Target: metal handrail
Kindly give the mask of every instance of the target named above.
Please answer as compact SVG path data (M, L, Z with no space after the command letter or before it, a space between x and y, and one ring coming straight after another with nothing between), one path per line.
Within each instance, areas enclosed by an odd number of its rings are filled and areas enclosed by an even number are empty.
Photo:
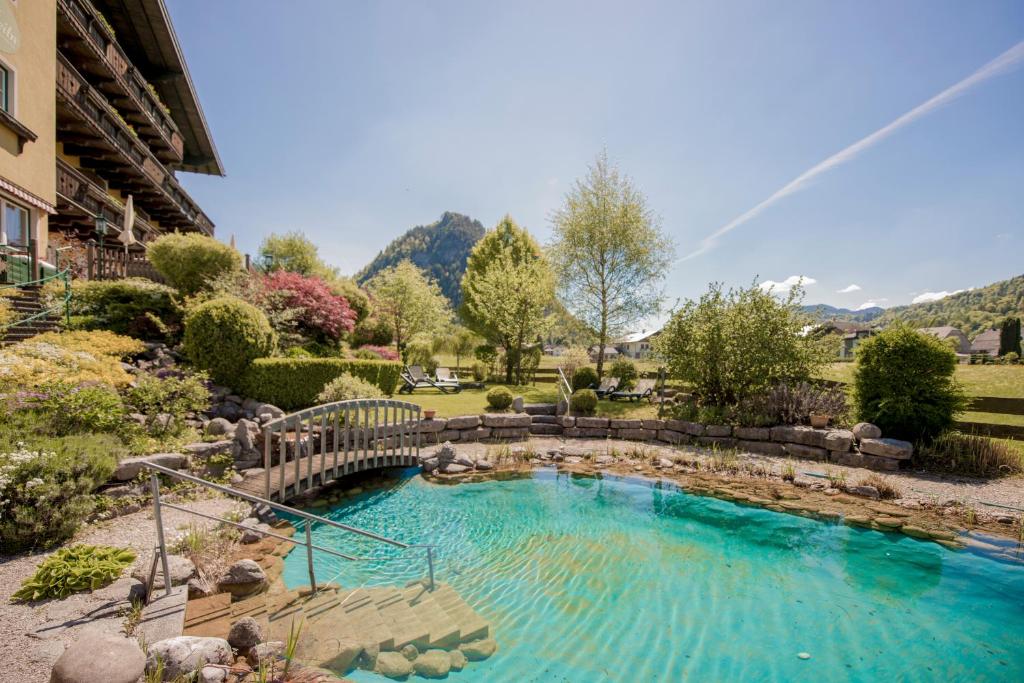
M0 284L0 290L7 289L17 289L37 285L41 286L53 281L59 280L64 283L65 289L62 303L40 311L30 316L0 326L0 330L5 330L17 327L45 317L63 308L66 322L70 323L71 279L71 267L69 266L50 275L25 282L17 283L6 283ZM0 245L0 252L5 250L6 245Z
M563 369L561 367L557 368L559 376L559 389L562 399L566 402L567 408L571 407L571 402L572 390L571 385L565 376Z
M251 528L227 519L204 513L161 500L159 474L201 485L209 489L271 508L303 519L305 541L263 530L256 530L261 534L274 537L306 548L311 591L316 594L317 587L312 554L314 550L326 553L348 561L360 561L370 559L357 557L312 543L312 523L321 523L405 550L419 547L426 550L430 591L435 590L433 552L435 546L425 544L413 545L385 537L378 534L293 508L185 473L151 463L145 463L144 467L151 470L151 487L154 505L154 513L160 557L164 574L165 594L171 594L171 586L167 548L164 533L161 512L162 508L169 508L243 529ZM149 595L151 586L147 586L147 600Z

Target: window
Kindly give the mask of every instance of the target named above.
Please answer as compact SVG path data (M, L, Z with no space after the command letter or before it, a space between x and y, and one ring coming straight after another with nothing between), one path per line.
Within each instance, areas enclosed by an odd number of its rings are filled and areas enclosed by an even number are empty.
M12 113L13 98L11 93L12 85L11 71L4 65L0 63L0 109L8 113Z
M28 246L30 234L29 225L29 210L7 201L3 201L0 217L2 231L6 237L6 243L13 246Z

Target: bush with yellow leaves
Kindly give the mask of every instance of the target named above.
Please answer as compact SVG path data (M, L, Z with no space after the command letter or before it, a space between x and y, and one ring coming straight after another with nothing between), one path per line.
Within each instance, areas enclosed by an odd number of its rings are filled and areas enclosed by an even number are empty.
M0 351L0 390L21 387L37 387L59 381L74 385L85 383L99 383L119 388L129 384L133 378L120 366L121 359L143 351L145 347L141 341L104 331L84 332L43 333Z

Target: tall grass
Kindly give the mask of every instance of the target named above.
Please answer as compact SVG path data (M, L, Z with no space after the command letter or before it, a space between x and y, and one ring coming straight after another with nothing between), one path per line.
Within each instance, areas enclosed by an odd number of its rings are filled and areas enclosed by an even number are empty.
M929 468L938 469L965 475L984 477L996 477L1024 473L1024 456L1001 441L984 436L965 434L955 431L948 431L927 444L919 443L915 449L915 464Z

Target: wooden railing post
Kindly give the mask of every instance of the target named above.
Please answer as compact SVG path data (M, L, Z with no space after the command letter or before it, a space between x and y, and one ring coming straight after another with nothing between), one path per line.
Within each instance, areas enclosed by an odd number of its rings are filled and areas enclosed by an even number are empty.
M96 259L96 242L90 239L86 244L87 250L87 278L90 280L96 279L95 275Z

